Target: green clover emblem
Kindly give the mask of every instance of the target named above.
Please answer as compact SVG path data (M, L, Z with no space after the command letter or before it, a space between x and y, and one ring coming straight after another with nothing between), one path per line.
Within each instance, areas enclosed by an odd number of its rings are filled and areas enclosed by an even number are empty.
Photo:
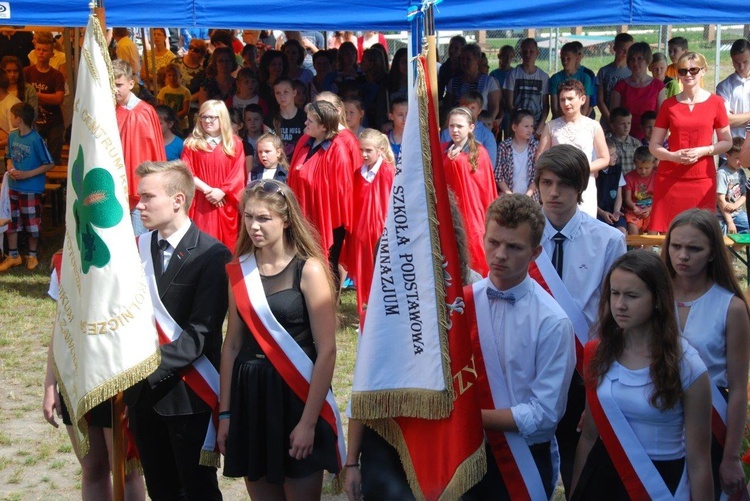
M81 254L82 272L87 274L91 266L102 268L109 263L111 255L107 245L95 231L92 227L105 228L111 228L120 222L123 216L123 211L122 207L115 197L115 184L112 175L104 168L94 167L83 177L84 165L84 155L80 145L72 169L71 178L76 197L73 207L73 213L76 225L76 241Z

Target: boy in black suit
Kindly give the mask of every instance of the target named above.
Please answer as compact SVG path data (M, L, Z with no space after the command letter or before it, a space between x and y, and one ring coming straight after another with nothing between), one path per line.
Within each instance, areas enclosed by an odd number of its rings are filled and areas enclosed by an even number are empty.
M125 400L129 407L130 427L134 434L145 476L148 493L152 499L221 500L215 468L198 464L205 451L204 440L211 422L211 395L200 389L207 386L193 383L197 377L205 382L215 377L218 389L218 371L222 339L222 324L228 307L227 280L224 267L232 255L223 244L199 230L188 217L187 213L195 191L193 176L183 162L144 162L135 171L140 180L138 209L145 227L153 231L140 237L139 248L160 329L161 363L155 372L126 392Z

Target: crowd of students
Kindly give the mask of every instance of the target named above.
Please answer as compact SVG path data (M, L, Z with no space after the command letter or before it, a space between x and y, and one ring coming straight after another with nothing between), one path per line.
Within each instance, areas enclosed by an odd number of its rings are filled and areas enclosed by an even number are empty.
M480 372L498 363L508 382L500 387L513 405L484 409L483 424L490 438L496 432L521 435L532 461L520 467L548 498L560 475L568 498L633 497L632 477L623 478L623 448L646 492L704 499L739 490L745 483L738 455L746 414L750 315L721 239L721 225L729 232L746 230L744 165L750 164L750 142L729 132L750 122L747 98L734 94L750 77L750 42L736 41L731 52L736 71L718 98L700 86L707 62L677 39L669 40L678 87L668 99L661 78L645 74L653 60L649 46L620 33L614 41L615 60L594 76L581 65L581 44L566 44L560 52L564 70L550 78L534 64L539 50L533 38L520 42L522 64L511 69L513 46L500 50L501 67L488 75L477 46L455 36L438 74L444 121L444 167L468 248L469 268L484 277L464 290L482 322L473 343L483 362ZM308 45L290 35L281 50L237 49L224 31L213 32L210 57L204 40L191 39L186 56L163 64L164 83L153 108L134 62L126 62L128 32L115 27L116 53L124 57L114 62L118 122L124 150L134 231L144 234L140 250L166 308L183 331L178 340L163 346L160 370L129 394L130 416L149 494L155 498L220 499L215 468L197 465L210 412L177 375L203 354L221 373L218 443L226 458L225 475L243 477L252 498L320 498L323 469L336 473L345 468L349 498L386 499L390 486L404 483L403 471L384 480L376 468L359 472L360 461L389 446L368 440L362 427L353 420L346 452L329 390L335 366L335 309L341 285L347 273L356 283L358 312L364 317L373 271L372 258L385 221L391 184L401 165L401 147L407 114L405 52L396 55L389 71L385 47L376 42L360 52L343 34L337 52L315 50L314 73L303 66ZM492 443L487 444L488 473L466 499L510 499L516 489ZM648 251L626 252L624 233L667 232L661 260ZM45 417L51 422L61 405L51 368L45 383ZM110 484L85 460L82 490L103 494ZM711 401L725 428L711 438ZM223 349L221 321L229 311L229 326ZM726 163L716 172L713 158L726 152ZM620 412L631 429L618 425L611 412ZM600 122L588 117L595 106L602 112ZM164 48L157 41L152 52L158 60ZM481 390L496 395L496 381ZM136 478L131 493L143 497ZM13 225L29 225L16 214Z

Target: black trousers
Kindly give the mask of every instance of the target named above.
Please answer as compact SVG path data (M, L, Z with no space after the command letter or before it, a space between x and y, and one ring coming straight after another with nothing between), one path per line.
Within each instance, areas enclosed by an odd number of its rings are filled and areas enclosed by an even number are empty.
M148 402L142 399L138 404L129 408L129 425L134 435L144 472L148 495L153 501L192 500L198 501L223 500L218 486L217 469L199 465L200 453L211 416L210 412L179 416L162 416L156 413Z
M563 417L557 427L555 435L557 439L560 457L560 474L564 485L566 498L570 499L571 493L570 489L571 485L576 450L580 434L577 430L577 427L585 407L585 389L583 380L576 370L574 372L573 377L569 388L566 411Z
M480 482L473 487L462 497L462 501L513 501L506 486L489 445L486 442L485 447L487 458L487 472ZM551 497L554 487L552 476L552 464L550 448L550 442L530 446L530 451L540 475L547 497Z

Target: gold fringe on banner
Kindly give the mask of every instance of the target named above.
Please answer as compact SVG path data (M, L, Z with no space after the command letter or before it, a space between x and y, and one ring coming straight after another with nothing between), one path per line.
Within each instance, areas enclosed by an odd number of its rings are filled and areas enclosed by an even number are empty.
M449 416L453 406L453 400L447 391L432 391L421 389L399 389L393 390L362 392L357 392L352 395L351 402L352 415L360 419L383 419L398 416L431 419L439 419Z
M200 452L199 464L202 466L221 468L221 463L220 456L219 452L213 451L202 450Z
M482 479L486 472L487 462L484 443L483 441L477 450L467 457L464 461L456 470L452 479L438 499L448 501L457 500L463 494ZM401 429L393 419L380 419L363 421L365 425L370 427L395 448L399 455L409 484L413 494L417 501L424 501L425 497L418 482L415 469L404 438Z

